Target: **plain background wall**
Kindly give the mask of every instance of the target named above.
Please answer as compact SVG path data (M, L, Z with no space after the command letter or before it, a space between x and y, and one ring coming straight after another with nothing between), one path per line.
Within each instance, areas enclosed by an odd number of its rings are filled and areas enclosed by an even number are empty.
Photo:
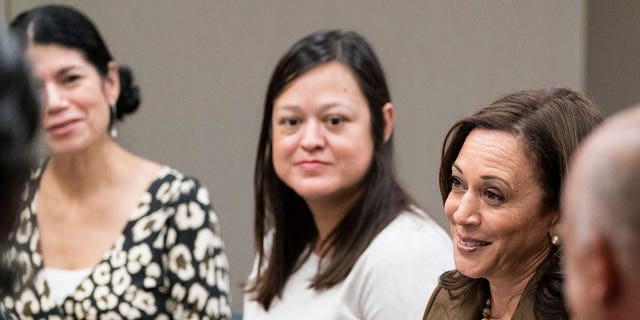
M442 224L446 225L437 184L437 175L441 142L447 130L454 121L480 108L506 92L533 87L566 86L581 90L585 71L585 1L532 0L528 1L463 1L459 0L409 1L365 0L345 2L340 0L256 1L223 1L113 0L109 1L60 1L79 8L94 20L118 62L130 65L141 88L143 101L140 110L121 125L119 141L134 152L198 177L209 187L221 224L231 270L234 311L241 311L242 299L240 284L249 273L253 258L252 222L253 218L252 175L264 94L270 74L280 56L298 39L315 30L327 28L353 29L367 37L375 48L385 69L397 115L395 136L398 173L401 180L422 206ZM3 0L3 9L10 18L20 11L45 2Z
M637 34L640 30L640 1L610 1L588 0L587 5L587 28L585 88L595 99L607 113L613 113L640 102L640 38Z

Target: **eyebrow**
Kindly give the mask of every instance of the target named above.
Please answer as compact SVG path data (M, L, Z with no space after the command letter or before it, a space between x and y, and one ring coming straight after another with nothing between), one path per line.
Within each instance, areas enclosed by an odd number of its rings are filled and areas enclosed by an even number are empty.
M66 73L74 69L82 69L82 67L80 66L74 65L70 65L72 66L68 66L64 67L57 72L55 73L58 75Z
M481 176L481 179L486 180L498 180L502 181L508 185L509 185L506 180L505 180L500 177L493 175L485 175Z
M278 106L274 105L273 107L273 111L280 110L286 110L295 111L299 109L300 109L300 107L295 105L286 105Z
M482 175L480 178L483 180L499 180L506 184L507 186L511 187L511 184L510 184L504 179L498 176L492 175ZM462 174L465 174L457 164L453 163L452 166L454 168Z
M342 103L338 102L329 102L331 103L324 104L320 106L320 112L325 112L330 109L333 108L343 106L348 106L349 104ZM278 109L295 111L302 108L301 106L294 104L285 104L287 105L282 105L276 108ZM276 107L274 104L274 109L275 111Z

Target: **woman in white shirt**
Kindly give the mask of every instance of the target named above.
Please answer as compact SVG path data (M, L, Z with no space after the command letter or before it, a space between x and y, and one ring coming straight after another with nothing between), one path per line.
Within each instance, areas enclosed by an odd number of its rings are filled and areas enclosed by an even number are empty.
M390 98L382 68L368 42L357 33L331 30L316 32L300 40L282 57L273 74L267 92L255 170L255 237L258 252L254 269L248 280L244 311L244 319L418 319L422 313L426 299L436 285L439 273L452 265L451 241L447 234L425 213L416 207L395 178L392 151L392 138L395 110Z

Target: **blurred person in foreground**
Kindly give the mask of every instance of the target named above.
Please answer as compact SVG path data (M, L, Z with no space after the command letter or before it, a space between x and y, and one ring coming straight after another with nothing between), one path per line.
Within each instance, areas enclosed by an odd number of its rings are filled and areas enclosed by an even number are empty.
M640 139L640 105L609 117L603 125L590 135L580 147L570 167L568 178L563 190L562 207L563 219L561 226L566 259L565 272L567 278L564 287L571 315L576 319L584 320L595 319L640 319Z
M17 46L13 40L3 29L0 33L0 255L0 299L11 289L18 272L11 268L4 256L9 235L16 226L22 202L22 196L31 171L34 164L34 148L39 117L39 104L33 82L30 77L30 71L22 58ZM3 313L0 308L0 319Z

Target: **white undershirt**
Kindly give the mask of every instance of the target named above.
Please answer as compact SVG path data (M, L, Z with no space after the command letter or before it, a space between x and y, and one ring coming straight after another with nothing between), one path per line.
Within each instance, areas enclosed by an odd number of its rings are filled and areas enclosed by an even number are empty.
M69 296L82 281L89 276L92 271L91 268L75 270L67 270L48 268L44 268L45 276L50 292L50 297L57 305L61 305L67 296Z

